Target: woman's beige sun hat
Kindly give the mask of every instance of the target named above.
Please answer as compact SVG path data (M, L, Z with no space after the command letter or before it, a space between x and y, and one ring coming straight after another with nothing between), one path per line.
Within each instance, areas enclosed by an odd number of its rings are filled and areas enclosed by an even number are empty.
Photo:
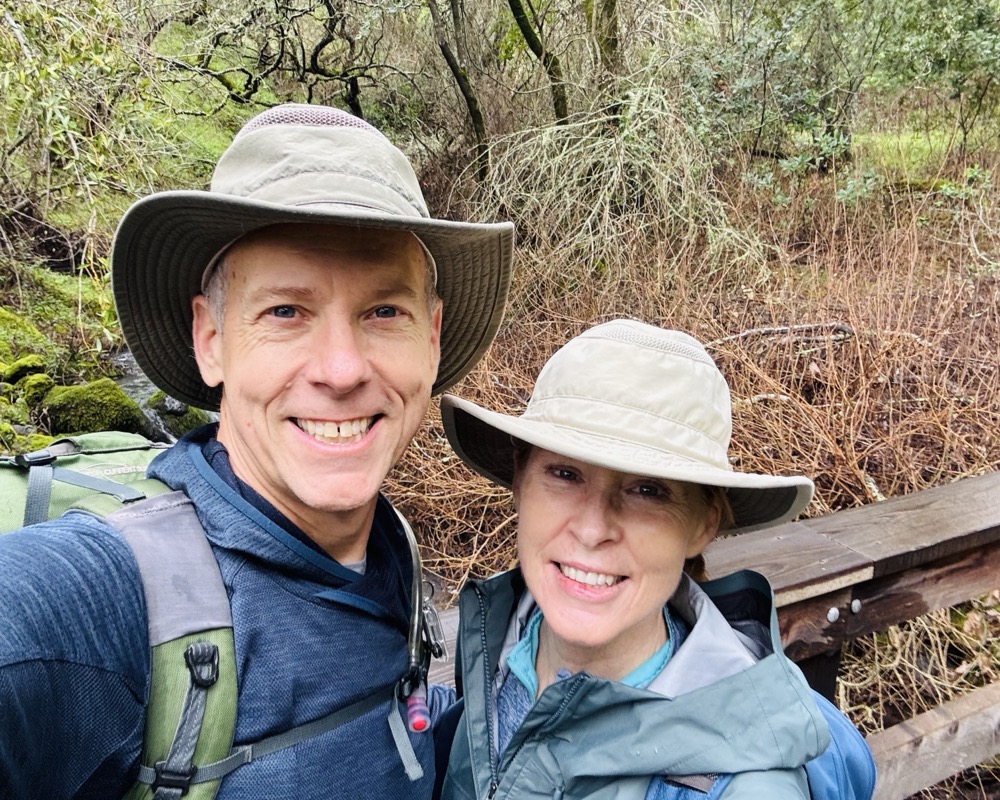
M510 282L513 230L511 223L471 223L431 219L409 160L376 128L344 111L320 106L290 104L275 107L256 116L242 128L217 164L209 191L163 191L138 200L125 214L116 233L111 259L113 291L125 339L141 369L154 384L176 399L205 409L218 409L222 389L203 384L193 355L191 299L201 291L204 274L219 254L239 238L255 230L279 223L328 223L374 229L410 231L418 237L435 260L438 292L444 303L440 365L433 391L437 394L458 382L476 363L492 341L501 320Z
M805 477L734 472L727 455L732 430L730 392L724 377L703 346L689 335L630 320L618 320L594 326L559 349L542 368L526 410L518 417L495 413L448 394L440 401L444 428L453 449L469 466L492 481L509 488L513 479L515 440L605 468L626 473L724 487L733 510L736 528L760 527L792 519L804 509L812 497L813 483Z

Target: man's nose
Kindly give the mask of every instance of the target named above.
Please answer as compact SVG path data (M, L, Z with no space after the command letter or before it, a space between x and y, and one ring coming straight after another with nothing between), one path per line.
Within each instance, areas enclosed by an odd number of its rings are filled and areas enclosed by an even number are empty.
M339 393L344 393L367 381L371 375L371 366L368 349L363 332L358 327L345 320L336 319L325 323L317 329L312 345L307 373L312 382L329 386Z

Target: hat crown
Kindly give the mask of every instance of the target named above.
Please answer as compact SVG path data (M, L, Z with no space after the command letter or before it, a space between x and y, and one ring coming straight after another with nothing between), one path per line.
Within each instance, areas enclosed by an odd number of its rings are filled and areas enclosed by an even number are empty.
M689 467L731 470L727 453L732 431L730 390L723 376L701 343L686 334L630 320L618 320L593 327L557 350L540 373L523 419L555 425L571 436L576 433L605 440L611 448L633 448L638 463L647 463L651 457L664 463L687 462Z
M216 165L210 191L288 206L317 208L350 207L393 215L430 218L416 175L407 157L373 126L339 109L299 104L287 104L263 112L252 119L239 131Z

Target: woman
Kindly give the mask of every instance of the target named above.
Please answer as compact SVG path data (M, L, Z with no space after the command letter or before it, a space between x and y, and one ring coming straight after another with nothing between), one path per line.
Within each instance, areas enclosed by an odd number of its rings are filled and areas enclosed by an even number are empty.
M791 519L807 505L813 492L810 479L733 472L727 456L732 417L727 383L702 346L689 335L621 319L596 326L562 347L542 369L527 409L520 418L494 413L452 396L442 398L443 424L453 448L473 469L512 490L518 517L518 569L465 587L460 600L459 667L465 706L453 743L443 790L444 798L754 798L761 800L811 797L804 764L828 747L828 726L800 672L781 652L770 587L759 574L744 572L700 586L683 571L698 567L702 552L723 526L758 527Z

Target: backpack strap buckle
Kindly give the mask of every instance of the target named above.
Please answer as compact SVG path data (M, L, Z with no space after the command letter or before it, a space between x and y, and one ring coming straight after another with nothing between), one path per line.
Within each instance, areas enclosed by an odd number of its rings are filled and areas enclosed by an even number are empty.
M17 465L23 468L30 468L36 466L45 466L53 463L56 459L56 455L46 448L41 450L15 455L14 460Z
M173 769L169 768L167 759L155 763L155 777L151 784L151 788L154 794L160 789L175 789L180 790L180 797L186 795L189 789L198 767L191 765L187 770Z
M219 654L218 647L209 642L197 642L186 649L184 655L185 661L190 673L192 683L197 687L207 689L215 684L219 676Z

